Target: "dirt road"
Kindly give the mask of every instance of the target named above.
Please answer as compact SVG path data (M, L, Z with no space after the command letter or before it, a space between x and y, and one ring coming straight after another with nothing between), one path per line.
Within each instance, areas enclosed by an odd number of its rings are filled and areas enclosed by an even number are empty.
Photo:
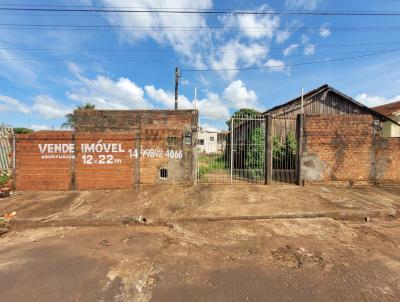
M54 228L14 229L0 238L0 301L209 301L397 301L400 294L400 223L398 219L375 220L368 222L341 222L323 217L322 219L290 219L247 221L224 221L201 223L180 223L167 227L142 226L100 227L62 227Z

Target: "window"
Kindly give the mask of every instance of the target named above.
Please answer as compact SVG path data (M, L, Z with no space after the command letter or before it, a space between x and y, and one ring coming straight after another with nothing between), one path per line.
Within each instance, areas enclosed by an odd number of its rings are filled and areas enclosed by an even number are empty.
M198 145L204 145L204 139L198 139Z
M214 141L214 137L212 137L214 136L210 137L210 141L213 142Z
M178 145L178 138L173 136L169 137L166 138L167 142L167 146L168 148L175 147Z
M164 168L160 169L160 178L163 179L167 179L168 177L168 170Z

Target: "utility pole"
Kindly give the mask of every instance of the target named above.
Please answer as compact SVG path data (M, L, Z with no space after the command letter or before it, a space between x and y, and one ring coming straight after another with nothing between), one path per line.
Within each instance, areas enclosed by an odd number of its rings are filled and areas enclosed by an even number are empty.
M178 108L178 102L179 86L179 79L181 76L181 74L178 67L176 67L175 70L175 110L179 109Z

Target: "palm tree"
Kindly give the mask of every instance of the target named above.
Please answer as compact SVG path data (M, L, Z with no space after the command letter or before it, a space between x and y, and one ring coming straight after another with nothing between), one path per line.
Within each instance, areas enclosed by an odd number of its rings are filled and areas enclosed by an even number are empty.
M61 127L62 128L74 128L75 121L75 117L73 112L65 115L67 121L62 124ZM87 109L91 110L95 109L95 105L90 103L85 103L85 104L81 106L77 106L76 110L77 109Z

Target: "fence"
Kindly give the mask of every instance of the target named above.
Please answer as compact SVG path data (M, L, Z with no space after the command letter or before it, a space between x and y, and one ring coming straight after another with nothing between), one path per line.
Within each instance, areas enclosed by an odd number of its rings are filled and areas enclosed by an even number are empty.
M5 174L10 175L11 173L11 166L12 158L11 154L12 150L12 147L10 143L10 139L13 135L13 129L10 127L2 124L1 126L0 124L0 174Z
M297 179L297 171L296 167L298 143L296 137L296 119L275 119L264 115L242 116L236 115L230 118L200 117L197 146L197 177L198 183L223 183L242 184L263 183L267 182L267 172L272 175L271 180L276 182L295 183ZM267 117L271 124L267 129ZM267 151L266 147L268 144L272 145ZM271 165L266 165L270 159Z

